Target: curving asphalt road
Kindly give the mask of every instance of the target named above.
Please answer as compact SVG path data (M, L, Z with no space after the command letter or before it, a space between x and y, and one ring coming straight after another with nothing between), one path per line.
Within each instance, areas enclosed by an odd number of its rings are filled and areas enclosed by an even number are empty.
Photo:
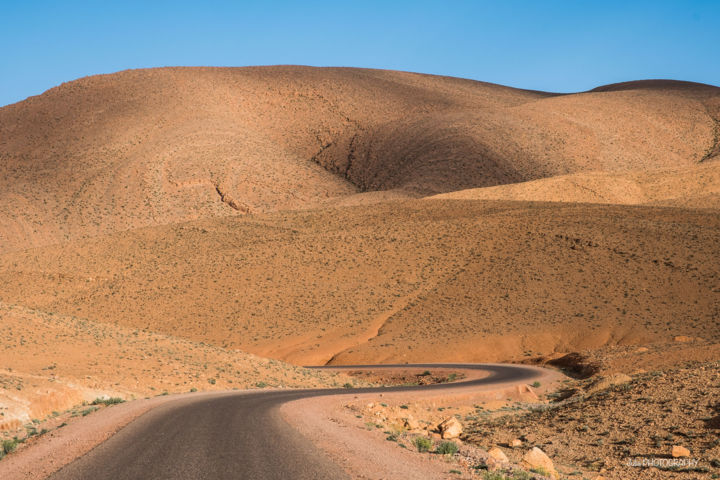
M431 391L468 386L484 386L508 382L525 382L539 376L538 370L522 366L491 364L407 364L401 365L371 365L322 368L360 369L365 368L477 369L490 372L489 377L461 382L414 387L400 387L348 389L333 389L239 392L205 395L170 402L154 409L132 422L106 441L51 476L52 480L83 479L145 480L224 479L334 479L349 478L347 474L280 417L279 408L283 403L307 397L356 393L416 391Z

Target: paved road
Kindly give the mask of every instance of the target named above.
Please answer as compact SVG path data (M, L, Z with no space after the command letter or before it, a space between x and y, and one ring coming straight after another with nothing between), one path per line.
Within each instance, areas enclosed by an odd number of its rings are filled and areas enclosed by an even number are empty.
M225 393L180 400L162 405L136 419L108 440L51 476L52 480L83 479L145 480L224 479L334 479L348 478L347 474L282 419L279 413L279 406L289 401L312 396L348 394L346 389L324 389ZM492 375L478 380L416 387L401 387L353 389L352 393L442 390L459 386L476 386L507 382L526 382L538 376L537 370L521 366L490 364L416 364L383 366L387 368L460 368L490 371ZM341 367L357 369L369 366Z

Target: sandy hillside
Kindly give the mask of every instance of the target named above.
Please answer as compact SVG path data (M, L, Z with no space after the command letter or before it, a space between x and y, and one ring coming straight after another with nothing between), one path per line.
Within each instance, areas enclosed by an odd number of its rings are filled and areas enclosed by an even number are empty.
M203 218L232 216L326 204L328 200L365 202L357 193L393 190L389 197L413 197L588 172L642 171L693 166L718 154L720 89L706 85L661 81L615 85L580 94L562 95L525 91L470 80L388 71L283 66L248 68L170 68L128 71L76 80L0 110L0 252L142 227Z
M418 200L379 204L372 208L356 207L226 218L144 229L56 246L0 255L0 297L8 302L140 330L147 330L290 361L296 364L512 360L610 345L672 341L675 336L699 337L709 342L720 338L720 273L716 265L720 247L720 218L715 211L669 208L475 201Z

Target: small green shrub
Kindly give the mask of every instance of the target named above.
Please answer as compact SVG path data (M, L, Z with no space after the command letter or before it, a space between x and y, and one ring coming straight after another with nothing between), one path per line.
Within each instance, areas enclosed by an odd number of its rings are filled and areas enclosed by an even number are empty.
M542 384L538 381L534 381L536 382L533 382L531 386L535 388L539 388L541 385Z
M418 451L419 452L429 452L432 447L432 439L422 436L418 436L411 441Z
M354 386L350 383L345 383L343 386L343 388L348 389L352 389L353 387Z
M529 473L523 470L515 470L512 476L512 480L532 480L533 476Z
M483 480L510 480L510 477L508 477L502 473L500 472L495 472L485 471L482 476Z
M190 390L191 393L197 392L198 391L197 388L193 387Z
M98 397L92 403L92 405L105 405L107 406L117 404L124 403L125 400L119 397L104 398Z
M8 454L14 451L17 448L18 442L17 438L9 440L4 440L2 443L2 448L1 450L3 454Z
M547 476L548 476L549 478L550 474L548 471L541 467L535 467L537 468L533 468L530 470L532 473L536 473L540 475Z
M83 417L99 409L96 407L92 407L82 411L81 414Z
M448 455L452 455L457 453L459 449L456 443L450 441L446 441L439 444L436 449L436 453L441 454Z

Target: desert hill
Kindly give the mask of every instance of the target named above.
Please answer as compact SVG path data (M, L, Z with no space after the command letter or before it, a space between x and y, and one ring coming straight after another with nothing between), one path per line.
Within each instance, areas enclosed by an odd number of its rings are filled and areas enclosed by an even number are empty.
M229 217L141 229L49 247L31 249L0 255L0 298L7 302L133 329L180 336L189 340L286 360L295 364L518 360L604 346L671 342L678 336L716 342L720 336L720 273L716 265L720 247L720 218L714 210L540 203L444 200L411 200L366 206Z
M565 175L525 182L481 188L462 190L441 194L433 197L438 199L491 200L508 200L595 203L634 205L655 205L703 208L720 208L720 160L710 160L692 166L646 171L614 172L590 172Z
M283 66L242 68L169 68L127 71L75 80L21 102L0 108L0 251L9 251L151 226L194 220L390 198L407 198L591 172L632 172L692 167L717 155L720 88L683 82L649 81L603 87L590 92L566 95L527 91L462 79L380 70Z
M720 88L671 80L631 82L568 95L521 90L469 80L390 71L282 66L249 68L171 68L128 71L79 79L0 110L0 321L5 329L0 336L0 399L12 407L4 421L13 423L105 393L126 396L209 388L256 387L259 381L292 386L334 385L337 380L254 355L300 364L459 361L535 361L583 350L614 357L614 365L639 365L649 369L681 359L716 360L720 334L720 218L717 214L720 195ZM649 345L641 363L634 354L637 345Z

